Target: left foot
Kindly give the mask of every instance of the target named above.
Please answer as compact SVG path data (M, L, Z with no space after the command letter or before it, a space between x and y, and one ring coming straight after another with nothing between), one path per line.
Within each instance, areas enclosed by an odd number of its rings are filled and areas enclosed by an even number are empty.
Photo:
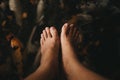
M41 66L47 67L46 68L48 69L49 67L50 71L55 72L55 74L56 74L58 66L58 53L60 44L59 39L58 33L56 29L53 27L50 28L46 27L44 31L43 29L43 33L41 34L41 38L40 42L41 46L41 64L40 62Z

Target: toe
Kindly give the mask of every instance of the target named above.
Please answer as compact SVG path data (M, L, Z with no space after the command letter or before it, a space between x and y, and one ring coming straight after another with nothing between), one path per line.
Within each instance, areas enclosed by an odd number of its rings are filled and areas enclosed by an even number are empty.
M78 30L75 35L75 38L74 38L77 44L79 43L79 34L80 34Z
M68 30L68 23L65 23L62 28L62 34L66 34Z
M40 42L40 46L44 45L43 44L43 39L41 37Z
M71 25L68 27L70 27L69 36L73 36L74 27L73 24L69 24Z
M47 33L47 36L50 37L51 37L51 35L49 27L46 27L45 29Z
M79 31L77 31L74 38L75 38L76 42L78 40L79 36Z
M45 41L45 38L43 32L41 35L42 40Z
M46 39L47 38L47 34L46 30L43 30L43 37Z
M83 39L83 35L81 34L79 34L79 39L78 37L79 43L82 43Z
M50 32L53 38L54 37L58 37L58 33L56 29L54 28L56 27L52 27L50 28Z
M44 40L43 34L41 34L40 45L42 46L45 39Z
M76 27L73 27L73 31L72 35L75 39L76 34L77 36L77 32L78 32Z

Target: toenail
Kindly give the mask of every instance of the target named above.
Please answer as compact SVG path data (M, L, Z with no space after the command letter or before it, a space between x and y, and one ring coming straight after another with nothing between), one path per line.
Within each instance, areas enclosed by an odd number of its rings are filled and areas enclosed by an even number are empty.
M47 30L50 28L48 27L44 28Z
M56 29L53 27L51 27L51 29Z
M70 24L70 27L73 27L74 24Z
M45 30L42 31L45 32Z
M68 25L68 23L66 23L63 25L67 27Z

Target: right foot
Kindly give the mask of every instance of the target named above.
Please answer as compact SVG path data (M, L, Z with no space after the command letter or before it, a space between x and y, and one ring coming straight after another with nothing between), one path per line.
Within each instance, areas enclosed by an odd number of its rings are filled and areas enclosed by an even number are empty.
M65 71L66 74L68 74L72 72L71 68L74 68L70 66L76 61L78 61L77 58L75 48L75 43L78 41L79 37L79 33L73 24L69 25L67 23L63 25L61 35L61 40L62 54L63 67Z
M72 24L71 25L68 25L67 23L63 25L63 27L62 27L62 32L61 32L61 46L62 46L62 55L63 55L63 57L65 56L65 57L68 57L71 56L72 57L72 56L75 56L75 54L73 54L73 53L76 53L76 50L75 50L76 49L76 46L79 40L79 31L76 29L76 27ZM74 52L72 53L72 52Z
M75 40L76 42L78 38L79 40L79 32L78 34L76 28L72 25L68 26L70 25L66 24L62 27L61 38L62 54L63 67L66 74L66 78L69 80L81 80L79 79L84 80L107 80L100 76L90 70L89 70L82 65L77 58L74 46L73 43L74 45L74 41L76 44ZM87 74L87 78L86 76Z

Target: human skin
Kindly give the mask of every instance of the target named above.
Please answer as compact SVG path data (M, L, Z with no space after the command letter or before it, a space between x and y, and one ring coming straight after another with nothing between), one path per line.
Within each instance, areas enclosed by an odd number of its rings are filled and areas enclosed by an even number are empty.
M57 72L58 68L58 56L59 46L60 44L58 35L57 30L53 27L50 28L46 27L44 31L43 29L43 33L41 34L41 38L40 42L41 46L41 56L40 65L37 70L27 77L25 80L49 80L47 79L51 80L55 80L53 79L57 76L58 70Z
M66 23L66 24L63 25L61 35L61 41L62 55L63 67L66 74L67 79L70 80L108 80L103 77L88 69L79 62L77 58L75 49L73 43L74 42L75 42L78 40L74 37L77 36L78 36L79 39L79 37L77 33L76 35L77 31L77 30L74 25L70 25Z

